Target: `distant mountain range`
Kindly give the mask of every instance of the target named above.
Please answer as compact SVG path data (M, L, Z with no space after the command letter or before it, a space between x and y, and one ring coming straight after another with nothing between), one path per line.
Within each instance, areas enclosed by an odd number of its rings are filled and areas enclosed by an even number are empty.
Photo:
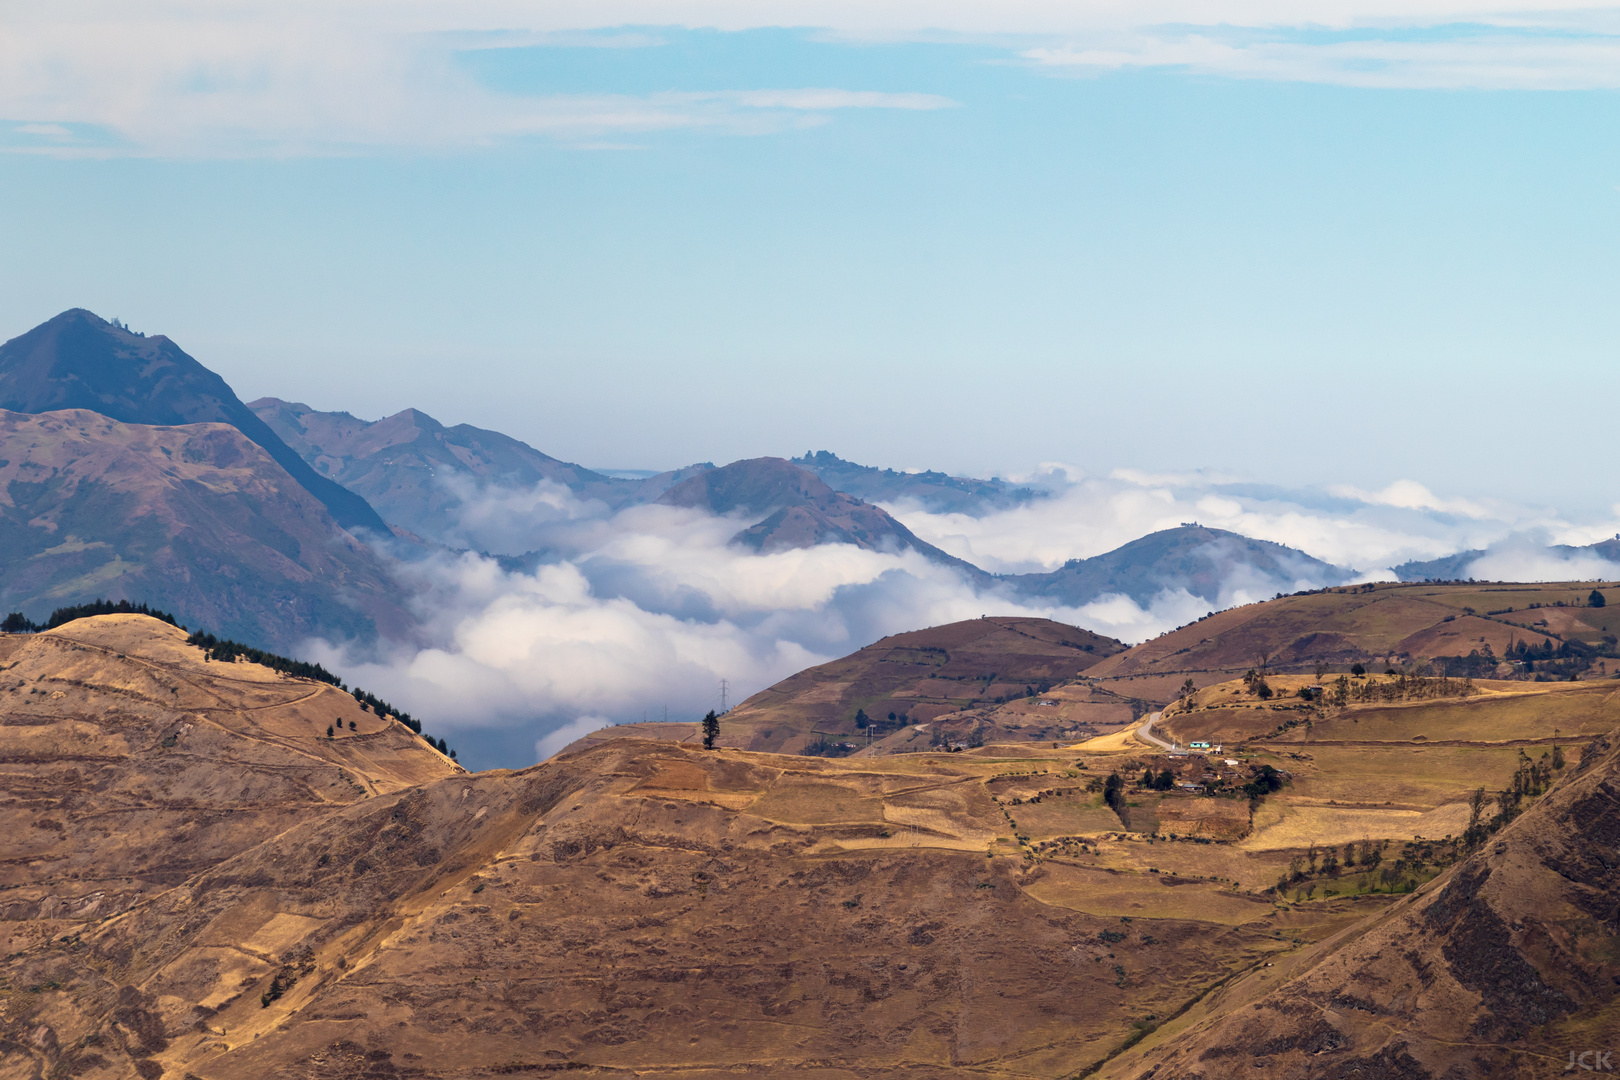
M580 497L598 500L613 508L654 500L673 484L714 467L706 463L635 480L616 478L551 457L507 435L465 424L447 427L420 410L408 409L376 422L363 421L346 412L322 412L300 403L265 396L247 406L318 473L362 496L394 525L431 540L454 544L467 497L496 488L530 488L545 481L561 485Z
M707 462L641 477L611 475L555 458L507 435L467 425L448 426L414 408L374 422L269 396L246 406L224 381L163 336L146 337L75 308L0 346L0 426L0 479L7 485L0 511L0 602L36 616L98 595L161 602L218 632L237 632L270 646L284 646L313 633L339 640L409 632L406 594L368 540L391 532L444 548L485 550L515 569L550 557L520 519L515 535L477 536L464 528L473 499L554 484L608 512L648 503L695 508L740 521L733 543L765 553L838 542L878 551L913 551L955 570L989 596L1074 608L1117 594L1147 606L1163 593L1184 591L1216 608L1237 590L1252 596L1343 583L1355 573L1282 545L1191 524L1168 529L1045 573L992 575L920 538L878 502L915 504L936 513L981 514L1047 497L1037 488L930 472L908 473L859 465L822 450L793 460L757 457L717 467ZM1396 568L1405 579L1464 577L1481 550ZM1620 560L1619 538L1583 549L1554 549Z
M882 508L833 489L810 472L780 458L761 458L742 461L696 474L665 491L657 500L664 505L702 508L713 514L767 515L760 521L738 533L732 541L764 553L827 543L847 543L869 550L914 550L939 563L952 566L976 580L989 581L989 574L924 542Z

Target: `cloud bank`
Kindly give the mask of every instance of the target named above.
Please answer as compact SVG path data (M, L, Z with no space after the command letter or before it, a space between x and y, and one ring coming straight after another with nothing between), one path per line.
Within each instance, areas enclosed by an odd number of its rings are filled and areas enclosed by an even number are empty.
M1282 581L1240 565L1233 568L1213 602L1171 585L1143 604L1116 594L1074 609L1013 596L1002 587L976 588L956 573L913 552L875 552L840 544L760 555L727 543L748 522L681 508L641 506L615 513L552 485L524 491L463 491L467 535L500 550L530 550L525 560L445 553L400 562L399 574L414 588L425 644L393 645L377 656L312 642L310 654L358 684L427 718L430 731L448 735L472 765L524 765L603 725L653 719L692 721L721 704L721 680L727 680L729 705L805 667L846 654L889 634L993 613L1053 617L1134 643L1190 621L1207 611L1324 584L1304 577ZM1100 554L1152 531L1191 521L1284 543L1377 580L1399 562L1486 547L1477 575L1516 579L1620 576L1620 569L1590 558L1551 555L1539 538L1582 543L1620 531L1611 521L1577 525L1531 510L1441 498L1410 482L1378 492L1288 491L1193 473L1167 476L1122 471L1098 477L1050 466L1025 479L1048 488L1050 497L986 516L938 515L902 503L890 507L918 536L991 570L1009 572L1051 569L1070 558Z

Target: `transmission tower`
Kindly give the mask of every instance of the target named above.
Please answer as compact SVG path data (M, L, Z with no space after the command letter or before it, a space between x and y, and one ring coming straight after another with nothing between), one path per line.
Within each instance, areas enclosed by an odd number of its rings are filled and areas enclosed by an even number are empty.
M721 713L725 713L727 706L726 706L728 687L728 680L722 678L720 682Z

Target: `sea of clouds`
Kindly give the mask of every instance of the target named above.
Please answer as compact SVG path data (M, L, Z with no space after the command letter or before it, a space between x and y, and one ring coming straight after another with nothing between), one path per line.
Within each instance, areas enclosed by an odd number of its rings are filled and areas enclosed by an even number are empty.
M359 684L427 719L476 766L529 764L598 727L649 719L693 720L720 704L723 679L729 705L800 669L846 654L888 634L989 614L1022 614L1053 618L1136 643L1211 611L1328 583L1306 575L1285 581L1237 564L1211 601L1171 583L1144 604L1117 594L1072 609L1015 596L1002 586L982 587L912 551L878 552L838 544L761 555L728 542L750 520L673 507L637 506L616 512L550 484L520 491L463 489L458 542L473 550L401 557L397 574L414 593L421 637L367 656L319 641L309 651ZM1149 533L1190 521L1288 545L1353 572L1354 580L1391 579L1391 568L1405 561L1485 548L1469 574L1483 578L1521 580L1620 579L1620 568L1588 552L1561 552L1549 544L1584 545L1620 533L1617 520L1570 521L1546 510L1439 496L1410 481L1372 492L1345 487L1290 491L1201 473L1159 475L1125 471L1094 477L1074 468L1048 466L1020 479L1049 493L1029 503L981 515L937 514L907 502L888 507L921 538L995 573L1040 571L1105 552ZM529 554L506 561L480 551Z

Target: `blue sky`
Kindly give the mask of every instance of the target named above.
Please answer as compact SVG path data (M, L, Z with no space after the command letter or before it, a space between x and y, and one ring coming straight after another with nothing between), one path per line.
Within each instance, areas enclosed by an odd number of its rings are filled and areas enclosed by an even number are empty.
M558 456L601 467L651 467L825 448L873 464L1007 474L1055 460L1084 468L1203 469L1272 483L1379 486L1408 477L1437 490L1606 513L1619 497L1605 471L1620 338L1620 20L1613 9L1219 6L618 4L264 5L244 0L207 9L176 3L20 5L0 49L0 335L10 336L71 305L171 335L249 398L268 393L375 418L407 406L508 432Z

